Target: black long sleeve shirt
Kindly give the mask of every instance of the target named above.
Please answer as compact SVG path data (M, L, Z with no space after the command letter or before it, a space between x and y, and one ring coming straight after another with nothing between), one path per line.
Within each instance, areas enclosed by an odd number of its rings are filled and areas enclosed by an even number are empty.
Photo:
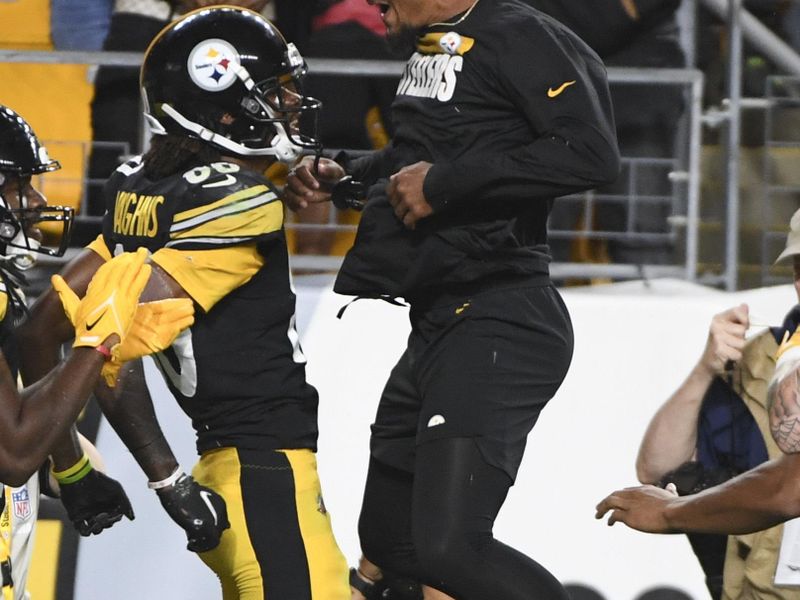
M469 14L456 15L447 23L430 25L419 38L416 51L408 61L393 106L394 135L391 145L371 155L346 162L347 172L371 185L355 244L345 259L335 289L348 294L413 298L453 283L476 282L493 275L546 273L549 260L545 222L555 197L589 189L616 179L620 165L604 64L591 49L563 25L519 0L479 0ZM395 218L385 192L388 177L404 166L424 160L433 164L424 181L424 194L435 213L409 231Z

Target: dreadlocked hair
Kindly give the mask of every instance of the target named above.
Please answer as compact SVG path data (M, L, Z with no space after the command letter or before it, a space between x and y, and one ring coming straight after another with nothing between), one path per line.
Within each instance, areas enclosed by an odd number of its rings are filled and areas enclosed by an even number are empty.
M147 177L152 180L159 179L178 173L186 171L199 164L204 164L221 161L221 155L218 150L200 140L176 134L169 133L165 135L154 135L151 139L151 148L143 155L144 170Z

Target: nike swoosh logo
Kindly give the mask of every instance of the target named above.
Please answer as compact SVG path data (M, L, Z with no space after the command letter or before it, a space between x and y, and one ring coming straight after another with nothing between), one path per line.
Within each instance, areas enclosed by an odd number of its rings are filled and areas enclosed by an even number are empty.
M215 526L218 524L218 517L217 513L212 504L210 500L211 495L208 491L201 490L199 493L201 497L206 504L209 510L213 514Z
M87 331L91 331L102 319L106 313L108 309L105 309L101 314L94 322L90 324L87 321L86 328Z
M564 83L555 89L549 88L547 92L548 97L552 99L558 96L568 87L575 84L577 80L571 80L573 81L568 81Z

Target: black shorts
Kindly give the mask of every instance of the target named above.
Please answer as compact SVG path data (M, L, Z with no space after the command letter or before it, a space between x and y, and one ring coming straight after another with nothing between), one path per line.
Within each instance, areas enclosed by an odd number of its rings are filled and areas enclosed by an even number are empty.
M572 356L573 336L569 314L557 290L549 282L542 285L514 286L490 289L445 304L411 312L412 329L406 350L393 370L382 394L375 422L372 426L371 451L373 458L394 467L413 472L416 445L433 439L451 437L474 437L486 462L515 478L525 448L527 436L535 424L542 409L555 393L564 379Z

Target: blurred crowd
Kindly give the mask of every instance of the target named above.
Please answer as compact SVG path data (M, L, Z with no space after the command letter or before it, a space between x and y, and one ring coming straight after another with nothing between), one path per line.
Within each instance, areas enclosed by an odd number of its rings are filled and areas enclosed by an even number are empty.
M611 86L622 156L629 158L617 183L599 191L591 211L581 202L560 202L551 217L553 258L560 261L664 264L675 262L675 241L669 234L668 222L673 206L668 202L645 202L632 211L626 197L670 198L673 188L668 178L684 111L684 91L677 86L665 87L620 84ZM533 6L567 24L596 50L608 66L654 68L687 66L686 43L677 18L683 0L602 0L588 4L561 0L525 0ZM393 59L383 40L384 27L378 9L363 0L239 0L234 3L263 13L308 57ZM83 50L144 51L155 35L172 18L212 3L205 0L50 0L50 35L54 49ZM102 213L100 194L103 182L124 157L141 151L143 142L137 68L100 66L94 74L90 116L93 149L85 167L87 185L83 193L89 215ZM327 148L372 149L382 147L393 133L389 109L397 79L387 77L315 76L312 71L307 82L309 93L324 102L318 135ZM717 104L726 94L727 37L725 23L693 1L690 8L698 6L694 60L707 76L706 104ZM338 214L328 206L313 208L292 217L304 225L291 239L296 254L344 254L353 236L336 231L332 224L356 223L358 214ZM746 0L745 7L795 48L800 48L800 4L787 0ZM756 50L745 48L744 95L763 96L766 77L776 70ZM605 239L577 239L557 233L584 229L613 232ZM90 229L76 234L75 243L87 242L97 233ZM644 236L626 236L631 231Z

